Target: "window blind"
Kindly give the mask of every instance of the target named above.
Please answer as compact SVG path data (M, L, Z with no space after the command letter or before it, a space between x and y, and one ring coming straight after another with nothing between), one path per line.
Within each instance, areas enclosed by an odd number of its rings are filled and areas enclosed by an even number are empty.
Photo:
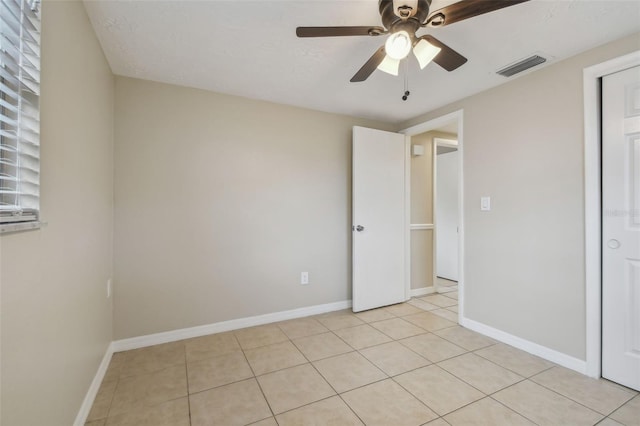
M38 220L39 210L39 188L40 178L39 155L40 135L39 112L40 76L40 21L39 0L0 0L0 223Z

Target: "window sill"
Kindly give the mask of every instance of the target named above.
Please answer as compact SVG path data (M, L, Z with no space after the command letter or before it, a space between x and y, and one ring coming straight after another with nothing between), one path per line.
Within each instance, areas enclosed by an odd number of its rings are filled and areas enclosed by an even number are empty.
M0 235L12 233L22 232L26 231L37 230L46 225L45 223L40 221L29 221L31 222L26 222L8 223L0 224Z

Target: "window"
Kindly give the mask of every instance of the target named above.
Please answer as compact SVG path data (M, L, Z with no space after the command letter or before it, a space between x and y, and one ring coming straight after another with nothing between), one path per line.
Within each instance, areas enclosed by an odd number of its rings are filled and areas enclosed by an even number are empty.
M15 222L37 221L39 214L39 138L40 46L40 13L38 0L0 0L0 224Z

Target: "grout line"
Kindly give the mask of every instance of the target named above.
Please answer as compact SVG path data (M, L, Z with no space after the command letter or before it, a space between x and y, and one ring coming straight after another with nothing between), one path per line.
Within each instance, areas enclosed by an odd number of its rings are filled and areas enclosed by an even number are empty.
M283 412L278 414L279 415L301 408L312 404L318 402L331 398L338 395L337 391L333 387L324 377L317 369L313 363L295 344L292 339L288 340L305 359L307 362L320 376L329 386L333 390L335 394L325 398L305 404L301 406ZM279 423L274 412L273 411L265 395L264 396L264 391L262 391L262 387L259 385L264 397L267 402L272 413L273 417L279 426ZM288 367L283 369L277 370L275 371L282 371L292 367ZM315 335L309 336L302 336L305 337L310 337ZM322 324L318 321L323 327L325 326ZM324 332L319 334L325 334ZM305 365L304 363L299 365ZM280 330L285 334L284 331ZM264 374L269 374L268 372ZM257 376L256 379L257 382ZM293 366L296 367L298 366ZM274 372L269 372L272 373Z
M498 342L497 344L477 349L470 352L496 365L516 374L527 379L531 379L530 378L547 371L559 365L554 364L549 367L545 367L545 368L529 376L524 375L519 372L507 367L502 365L495 361L482 355L479 352L485 349L502 344L511 348L521 351L528 355L532 355L528 353L509 345L505 343ZM545 362L551 362L546 360L545 360Z
M154 374L166 370L166 369L176 367L178 364L167 366L161 369L150 372L136 374L122 377L122 371L129 361L128 357L124 354L121 355L124 359L119 369L115 380L116 384L110 399L109 406L105 419L108 419L110 416L113 403L116 394L121 384L122 379L126 379L136 377ZM113 356L108 367L107 366L107 371L113 361ZM124 413L132 410L128 410L121 413L116 413L116 415ZM104 381L104 377L103 381L100 386L101 388ZM187 394L188 396L188 389Z
M121 362L122 364L118 370L115 381L116 381L116 385L110 399L109 406L107 410L107 414L105 418L108 418L111 412L111 410L116 393L121 383L121 372L128 361L128 357L124 354L120 355L123 359ZM105 377L108 372L110 367L114 360L113 354L106 371L105 372ZM102 382L100 388L104 383L104 377ZM95 400L94 403L95 405Z
M187 356L186 343L187 342L183 343L184 354L185 370L187 394L186 398L187 398L188 409L189 425L192 426L191 406L190 403L191 401L189 389L189 377L188 373L189 369L189 364L187 361Z
M456 327L465 328L457 324L453 326L431 331L426 330L422 333L397 339L376 328L372 324L393 319L400 319L418 328L424 329L404 319L408 315L400 316L387 312L394 317L392 318L369 322L362 320L362 324L322 332L296 338L299 339L317 336L324 334L331 333L352 350L348 352L337 354L311 361L277 323L269 324L274 326L285 335L286 340L259 346L255 348L245 349L240 343L235 331L231 331L253 376L249 378L243 379L197 392L193 394L209 391L209 390L252 379L258 384L260 391L268 406L273 419L279 424L275 414L261 386L255 371L249 362L245 351L288 342L293 346L329 386L335 394L291 409L279 414L283 414L292 411L338 396L354 415L364 423L363 419L353 410L343 397L344 394L387 380L391 380L402 388L423 405L436 414L437 418L447 423L443 416L451 414L479 401L485 398L489 398L535 424L534 422L523 414L494 398L496 394L526 381L538 385L599 415L605 417L599 421L605 420L608 416L572 398L542 384L535 382L533 378L559 366L555 364L528 377L524 377L519 373L501 365L497 362L476 353L485 349L501 343L497 342L482 347L470 350L459 345L446 337L435 333ZM449 374L465 384L479 391L484 396L477 400L470 402L443 415L439 415L425 403L396 380L399 376L412 373L418 370L430 366L435 366L445 373ZM454 373L438 365L448 360L461 357L468 354L473 354L505 370L515 374L523 379L491 393L485 393ZM385 377L340 393L334 388L313 363L349 354L355 352L370 364L384 375ZM392 376L366 357L361 351L396 342L431 364L426 365L402 372ZM436 362L434 362L402 342L405 340L431 334L460 349L465 352ZM372 329L392 339L388 342L384 342L358 349L337 334L340 330L352 329L363 325L369 325ZM129 362L129 357L123 354L124 359L115 379L116 384L110 400L106 419L109 416L116 393L121 384L120 374ZM187 399L189 411L189 421L191 425L191 412L189 386L189 363L187 362L186 345L183 340L184 360L187 389ZM137 374L128 377L134 377L154 374L176 366L178 364L168 366L152 372ZM637 393L632 395L624 402L611 411L610 415L636 397ZM306 364L300 364L283 368L262 374L261 376L301 366ZM319 315L312 315L299 319L312 319L326 328L324 324L318 320ZM419 308L421 312L417 313L432 312ZM435 309L447 309L451 307L439 307ZM355 315L347 313L341 313L337 315ZM170 401L182 398L182 397L167 400ZM112 360L106 370L111 366ZM213 335L222 333L211 333ZM134 350L125 352L133 352Z
M512 411L526 419L536 425L538 425L538 423L537 423L523 414L505 404L498 400L493 397L499 391L487 397L508 409ZM515 384L503 389L501 390L504 390L515 385Z
M268 406L272 416L275 418L275 414L268 399L267 398L261 385L252 366L248 359L244 349L240 343L234 332L233 335L241 349L243 356L253 375L253 379L258 386L263 397ZM281 329L278 327L279 331ZM254 347L250 349L255 349Z
M447 369L439 365L440 364L452 359L458 358L470 354L476 354L472 351L468 351L467 353L457 355L446 360L439 361L439 362L434 364L443 370L456 378L487 396L490 396L524 381L528 379L514 372L521 380L519 380L493 392L488 393L482 390L470 383L462 377ZM494 363L497 367L504 368L499 365Z
M248 381L253 379L257 379L255 376L253 377L248 377L238 380L209 388L200 390L192 393L187 396L189 396L201 394L207 392L227 386L234 385L243 382ZM173 398L176 399L178 398Z
M573 398L547 386L545 384L539 383L532 379L537 376L547 371L557 367L564 368L560 366L555 366L528 378L531 382L548 390L557 394L578 404L600 415L607 417L621 407L627 403L632 399L636 397L633 395L623 403L607 414L602 413L594 408L590 407L579 401Z
M116 378L116 385L111 396L105 419L106 418L108 418L110 413L114 398L120 384L120 373ZM99 392L104 382L104 378L98 391ZM108 372L108 367L107 370ZM90 415L90 410L89 413Z
M321 401L337 396L342 400L345 404L360 420L364 422L342 397L341 395L373 384L391 379L393 378L369 360L356 349L334 332L336 331L354 327L345 327L345 328L334 330L330 330L328 331L342 341L353 350L342 354L338 354L312 361L298 348L299 351L308 362L316 371L320 376L331 388L335 393L335 395L297 407L279 414L283 414L315 403ZM350 389L341 393L338 392L334 387L322 374L317 368L314 363L320 361L333 358L344 355L356 352L361 356L375 368L379 370L385 377L381 379ZM385 342L378 345L373 345L376 346L392 342ZM291 342L295 347L295 343L290 339ZM365 323L357 326L368 324L365 321ZM396 341L393 337L391 341ZM283 369L276 371L282 371Z
M347 407L358 419L364 423L360 417L349 405L342 397L341 395L333 386L322 374L315 365L314 362L320 361L324 360L355 352L357 353L359 352L355 349L352 351L334 355L325 358L321 358L315 361L311 361L295 344L292 339L288 339L291 342L307 361L307 362L329 386L335 394L291 409L278 414L279 415L303 408L316 403L322 401L338 396ZM332 330L327 330L334 335L348 346L354 348L342 339ZM351 391L367 385L365 385L343 392L343 393ZM287 367L276 371L286 370L293 367ZM278 420L274 413L274 418L279 425ZM317 336L319 334L315 334L310 336L302 336L305 337ZM386 375L385 371L381 372ZM388 376L387 378L381 380L387 380ZM327 334L325 333L318 333L321 334ZM350 328L349 326L344 328ZM325 327L324 324L320 323Z
M332 332L333 334L350 347L355 351L359 351L360 350L353 345L352 345L345 339L333 331ZM391 337L387 336L379 330L378 331L375 327L371 327L369 324L365 324L367 325L377 332L378 332L389 338ZM383 342L367 347L372 347L387 343L391 343L389 342ZM339 329L341 330L337 330L335 331L346 330L344 329ZM361 348L363 349L367 348L365 347L366 348Z
M401 344L429 361L433 364L435 364L470 352L470 351L462 347L443 338L432 332L426 334L430 334L438 338L443 340L447 343L452 345L464 351L463 353L451 356L438 361L433 361L426 356L423 355L418 352L404 343L402 343L402 340L406 340L411 338L425 335L412 336L407 338L396 340Z
M363 425L366 425L365 421L358 415L355 411L347 402L342 396L342 394L338 394L338 396L349 410L361 421Z
M280 415L312 404L332 398L335 396L339 397L343 402L356 416L361 420L359 417L343 399L333 386L328 381L320 372L309 358L296 346L294 342L290 339L289 341L291 342L307 361L311 366L329 386L333 390L335 394L325 398L291 409L279 414ZM274 414L274 418L279 426L279 424L277 419ZM336 356L343 355L341 354L335 355ZM333 333L330 329L329 332ZM322 359L328 359L327 357ZM304 337L309 337L308 335Z
M493 346L502 343L494 339L484 336L483 336L476 332L472 330L466 328L461 325L457 324L456 326L447 327L442 329L437 330L433 333L439 337L448 341L453 344L462 348L469 352L473 352ZM446 330L450 330L456 328L456 327L465 330L483 337L483 338L487 338L493 341L493 343L488 344L484 346L473 349L468 349L452 340L451 340L444 336L438 334L435 332L440 332Z
M594 413L604 417L597 422L599 423L603 420L608 416L599 412L594 409L583 404L554 390L547 387L531 380L531 378L527 378L523 380L513 384L491 394L490 396L494 399L493 396L498 393L502 391L512 387L523 382L527 381L535 385L537 385L559 396L575 403L585 408ZM503 404L504 405L509 408L526 418L526 416L515 409Z
M438 367L441 370L451 375L465 384L471 387L481 393L483 397L465 404L451 411L440 416L443 417L453 413L482 400L486 398L494 399L492 396L501 391L511 387L528 379L525 378L496 391L492 393L487 393L469 383L465 380L435 363L431 365ZM503 404L501 404L520 415L526 418L526 417L512 408ZM456 358L467 354L461 354L456 356L448 359ZM406 390L411 393L407 388ZM468 354L473 352L467 352ZM533 422L531 423L538 424ZM443 360L442 362L447 360ZM400 386L402 386L399 382Z
M390 379L399 386L410 395L432 412L437 416L437 418L430 421L433 421L437 419L443 417L438 413L431 407L419 398L412 392L396 380L395 379L396 376Z

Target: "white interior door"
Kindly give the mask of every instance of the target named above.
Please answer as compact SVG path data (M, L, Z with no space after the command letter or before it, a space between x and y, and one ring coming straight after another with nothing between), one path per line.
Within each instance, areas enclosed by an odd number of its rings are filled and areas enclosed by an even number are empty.
M406 221L405 166L405 135L359 127L353 127L353 163L352 172L353 252L352 256L353 284L353 310L356 312L406 301L405 287L406 269L406 240L408 232L408 225Z
M604 77L602 97L603 116L603 146L602 150L603 208L602 222L603 232L603 286L602 373L603 377L640 391L640 66Z
M436 201L435 205L436 211L436 276L458 282L458 152L454 151L436 155Z

